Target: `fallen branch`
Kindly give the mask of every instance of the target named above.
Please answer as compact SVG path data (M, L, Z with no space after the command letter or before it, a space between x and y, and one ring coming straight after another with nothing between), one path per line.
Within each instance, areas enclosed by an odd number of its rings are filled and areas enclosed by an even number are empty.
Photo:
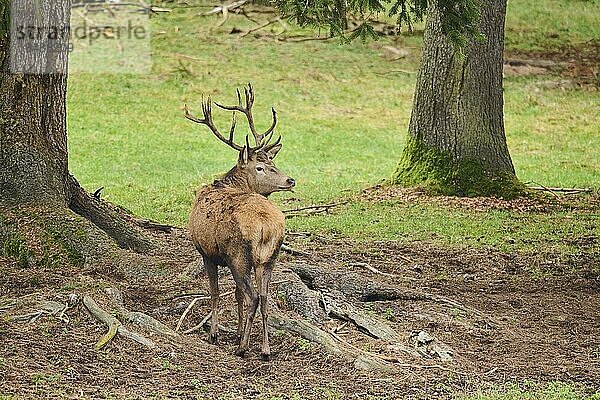
M383 72L373 72L377 75L384 76L390 74L396 73L400 73L410 75L416 74L417 73L416 71L412 71L400 69L394 69L396 70L391 70Z
M220 6L216 6L212 9L209 11L202 14L204 16L206 16L214 14L222 13L231 11L244 5L249 1L247 0L239 0L231 3L222 5Z
M283 214L291 214L298 213L302 211L328 212L329 209L342 205L347 204L349 201L342 201L344 202L339 202L327 204L313 205L309 206L301 207L294 209L283 210Z
M256 27L248 30L247 31L240 34L240 37L245 37L250 34L265 28L271 25L280 21L282 16L278 16L278 17L271 19Z
M575 194L580 193L591 193L593 189L589 188L573 188L551 187L546 187L541 185L539 186L530 186L529 188L533 190L541 191L545 191L553 193Z
M295 249L286 244L282 244L281 249L283 251L296 256L310 256L311 254L307 252L301 250Z
M524 59L508 59L504 61L504 65L505 64L513 66L529 66L543 68L564 67L566 63L562 62L558 62L551 60L546 60Z

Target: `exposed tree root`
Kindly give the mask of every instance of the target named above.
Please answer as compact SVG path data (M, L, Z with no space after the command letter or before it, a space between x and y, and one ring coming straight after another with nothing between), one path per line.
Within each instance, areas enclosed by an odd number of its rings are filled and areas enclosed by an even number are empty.
M147 219L135 219L135 224L145 229L150 229L166 233L171 233L174 227L171 225L158 223Z
M325 308L329 314L339 319L352 322L361 330L375 338L381 339L392 342L398 340L399 336L397 332L384 322L376 318L357 308L347 301L341 292L336 295L328 294L324 294Z
M154 247L153 242L129 221L112 205L91 195L84 190L73 176L69 174L69 189L70 195L68 200L69 208L76 213L92 222L92 223L105 232L122 248L131 249L137 252L146 252Z
M152 349L157 347L156 343L142 335L128 330L117 317L104 310L95 302L91 296L87 295L83 299L83 303L87 309L94 317L108 326L108 332L99 339L95 346L98 350L102 348L107 344L118 334ZM110 296L116 307L118 316L123 320L136 324L156 334L169 337L176 337L177 333L162 323L148 315L140 312L130 312L123 306L121 293L116 288L109 288L105 290Z
M452 300L431 294L371 281L356 273L345 271L328 270L315 266L296 263L289 263L277 270L277 298L298 315L298 319L283 312L272 302L269 323L270 329L286 331L318 344L327 352L353 361L355 366L360 369L389 371L397 366L416 369L421 368L439 368L443 370L453 371L443 366L411 364L394 355L400 352L405 354L411 359L419 358L438 359L444 362L452 360L452 350L432 336L423 331L418 331L411 336L407 345L401 343L402 337L383 320L362 310L352 303L356 301L398 300L415 301L429 301L451 306L476 315L482 315L478 311L462 305ZM357 347L348 342L340 335L341 329L324 329L324 324L331 317L345 321L344 326L352 322L360 331L387 344L390 355L373 353ZM210 319L210 312L199 323L183 333L191 333L205 326ZM206 295L193 300L182 315L178 324L179 328L197 299L209 299Z
M63 322L68 323L69 319L65 312L70 308L69 304L64 304L53 301L42 301L35 305L36 310L32 312L20 315L13 316L9 317L9 320L17 322L23 322L32 323L36 321L41 317L46 316L50 316L54 317Z
M100 307L91 297L86 295L83 299L83 303L88 310L94 317L108 326L108 332L99 339L95 346L97 350L101 349L113 339L118 333L128 338L146 346L152 349L156 347L156 344L152 341L140 335L131 332L124 328L118 319Z
M457 302L451 299L441 296L391 285L383 284L366 279L360 275L349 271L333 270L328 270L315 266L302 263L290 263L285 266L297 273L310 289L327 292L338 291L349 297L365 302L398 300L411 301L428 301L447 305L467 313L476 315L485 320L492 327L500 325L495 320L480 311Z
M133 323L150 331L156 334L164 336L174 337L178 336L176 332L161 322L150 316L144 313L135 311L132 312L126 309L123 304L122 295L116 288L106 288L106 293L110 295L118 311L118 315L123 319L131 323Z
M318 323L324 322L328 317L320 304L321 296L319 292L309 289L296 274L291 272L285 274L286 281L278 285L277 293L284 296L288 306L299 315L311 321Z

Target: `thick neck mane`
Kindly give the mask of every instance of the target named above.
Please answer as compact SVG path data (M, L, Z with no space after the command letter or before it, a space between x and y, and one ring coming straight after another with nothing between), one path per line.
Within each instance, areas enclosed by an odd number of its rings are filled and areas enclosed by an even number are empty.
M238 166L234 166L231 170L226 173L222 178L218 179L213 182L213 186L218 188L231 187L243 190L251 191L246 178L244 174L240 170Z

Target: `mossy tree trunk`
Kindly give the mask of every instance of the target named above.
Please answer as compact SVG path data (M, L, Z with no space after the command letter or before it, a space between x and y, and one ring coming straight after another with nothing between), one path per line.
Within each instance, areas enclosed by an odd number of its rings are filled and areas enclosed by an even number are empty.
M429 7L421 66L417 81L409 130L409 137L394 178L395 183L407 185L420 185L442 194L473 196L482 195L499 195L505 197L513 197L521 192L522 186L518 183L506 142L503 120L503 108L502 75L506 0L484 0L479 30L486 36L483 40L472 39L466 46L463 54L458 54L441 29L440 13L433 2Z
M117 208L90 196L68 172L66 108L68 41L35 39L29 42L36 46L33 51L24 47L20 50L10 49L11 31L18 32L19 25L41 27L42 31L27 31L36 34L48 35L55 26L61 30L70 25L70 1L42 0L12 3L17 9L11 9L13 25L6 11L10 0L0 0L0 191L0 205L12 207L22 205L69 209L91 221L110 236L122 247L143 251L151 247L151 242L122 215ZM13 37L16 42L21 39L16 33Z

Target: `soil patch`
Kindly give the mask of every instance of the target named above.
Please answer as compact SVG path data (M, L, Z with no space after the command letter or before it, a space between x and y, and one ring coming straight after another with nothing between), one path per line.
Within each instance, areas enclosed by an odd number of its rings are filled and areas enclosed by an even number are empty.
M580 87L597 90L600 86L600 40L591 40L584 43L565 45L555 50L534 51L514 50L507 51L505 55L505 73L512 75L524 75L546 73L558 73L563 80L563 86L570 87Z
M206 343L207 333L202 330L167 340L143 331L160 345L155 351L118 336L99 352L93 346L107 328L88 314L82 305L66 310L67 320L44 316L28 323L12 321L6 317L24 314L43 299L66 303L70 294L90 293L105 306L104 287L116 287L123 293L124 303L130 310L145 312L174 328L191 299L189 293L208 295L208 283L199 266L199 259L183 230L175 229L169 234L155 234L166 246L145 257L134 254L104 265L84 265L78 269L23 267L2 258L0 282L0 394L11 394L21 398L200 398L269 399L273 397L318 399L325 398L446 398L456 391L470 391L487 382L497 384L527 380L541 383L556 380L580 383L591 391L600 389L600 255L597 249L570 256L540 252L508 254L489 249L445 248L429 243L370 242L361 244L344 238L289 234L290 246L311 254L300 257L282 254L277 269L281 271L299 262L330 270L344 270L371 281L444 296L480 312L476 315L441 303L407 300L354 302L354 307L382 320L399 334L397 346L364 334L357 326L333 318L325 323L349 344L370 353L396 357L400 361L390 371L362 370L343 357L328 354L320 346L283 331L271 332L272 359L269 363L259 360L260 324L255 324L250 353L244 360L234 356L237 317L233 296L224 297L221 323L226 327L217 346ZM434 356L408 354L403 348L415 349L414 338L422 331L452 349L452 361L443 362ZM185 330L200 322L209 311L209 300L198 301L181 327ZM271 294L284 312L291 314L280 297L276 277ZM224 270L221 279L222 293L235 287L229 274Z

